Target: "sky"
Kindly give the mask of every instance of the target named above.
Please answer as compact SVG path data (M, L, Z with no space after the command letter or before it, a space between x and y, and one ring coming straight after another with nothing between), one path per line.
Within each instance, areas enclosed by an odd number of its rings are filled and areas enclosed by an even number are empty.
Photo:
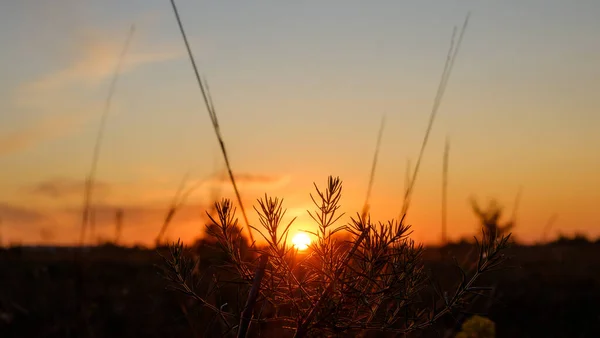
M434 244L440 242L442 167L445 138L450 140L448 180L448 237L453 240L474 236L478 223L469 202L472 197L484 206L494 198L504 207L507 221L512 213L517 193L522 191L514 234L521 242L534 242L564 234L583 233L594 239L600 235L600 47L600 2L595 0L417 1L210 1L177 0L178 7L200 70L208 82L241 194L253 224L258 220L252 206L264 194L283 198L287 219L297 217L291 232L315 228L305 210L314 208L310 198L315 186L324 187L329 174L343 179L342 221L359 212L364 201L379 127L383 115L387 116L371 200L371 219L385 221L398 216L402 206L407 163L415 165L455 25L460 27L468 11L472 15L421 165L407 219L416 241ZM215 197L233 197L231 186L223 174L224 163L168 0L47 1L21 0L0 3L0 71L0 235L2 244L74 244L79 237L84 181L92 163L92 151L116 65L132 25L136 27L123 62L108 116L97 169L97 185L94 196L95 226L87 242L109 240L115 237L115 210L124 209L121 244L152 244L181 181L198 185L166 233L166 239L192 240L203 234L203 213Z

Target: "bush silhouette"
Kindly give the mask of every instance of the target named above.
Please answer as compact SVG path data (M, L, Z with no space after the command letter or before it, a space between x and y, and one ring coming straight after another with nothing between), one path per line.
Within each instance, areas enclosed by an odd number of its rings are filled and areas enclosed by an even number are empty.
M359 214L344 225L338 222L343 215L339 213L342 185L341 179L329 176L326 189L321 190L315 185L317 195L311 196L316 208L309 212L315 223L314 240L304 253L289 245L288 232L293 221L284 223L285 210L280 199L265 196L256 208L262 228L250 225L262 238L266 244L260 246L253 242L248 248L231 201L225 199L215 205L217 212L215 216L209 215L211 223L206 229L226 257L219 265L226 270L205 279L213 285L203 289L211 291L202 296L195 288L200 277L194 275L194 267L199 264L185 255L185 249L181 241L171 247L171 257L166 259L166 275L174 287L214 313L213 319L219 321L222 329L218 334L236 333L240 336L245 336L251 325L262 331L273 329L279 335L289 334L295 337L344 335L349 336L386 333L394 335L427 329L444 316L458 312L471 302L473 294L489 291L489 287L475 285L481 275L496 269L504 261L504 255L500 253L507 245L509 237L488 236L486 231L478 246L480 252L474 273L462 271L456 290L442 290L424 271L422 257L423 247L410 239L410 226L403 223L404 219L375 223ZM227 294L215 298L215 292L226 290ZM423 302L423 296L435 301Z

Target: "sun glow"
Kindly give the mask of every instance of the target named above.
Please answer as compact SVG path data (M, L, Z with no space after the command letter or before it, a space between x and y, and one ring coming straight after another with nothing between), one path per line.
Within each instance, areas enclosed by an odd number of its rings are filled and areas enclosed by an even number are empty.
M293 244L295 248L301 251L307 249L311 241L310 237L305 233L302 232L295 234L292 240L292 244Z

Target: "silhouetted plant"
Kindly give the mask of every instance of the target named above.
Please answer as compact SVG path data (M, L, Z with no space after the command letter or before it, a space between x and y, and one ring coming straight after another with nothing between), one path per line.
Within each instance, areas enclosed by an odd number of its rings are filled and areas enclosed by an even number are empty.
M488 236L490 236L489 240L492 240L497 237L500 237L510 232L514 226L514 220L511 220L500 225L500 220L502 216L503 208L498 204L496 200L491 200L486 209L482 209L476 201L473 198L471 201L472 209L479 219L481 227L484 229Z
M203 297L193 289L197 279L193 272L196 262L184 254L184 245L179 241L171 246L171 257L167 259L166 276L173 284L174 288L193 298L216 314L215 319L222 322L222 333L245 332L248 324L255 323L258 329L273 327L284 329L295 337L342 334L346 336L371 333L407 333L428 328L445 315L459 310L469 303L471 297L491 289L473 285L480 275L498 267L505 257L499 252L507 246L508 237L491 237L485 231L481 242L477 242L479 255L475 270L470 277L462 270L462 277L455 292L444 292L431 283L423 268L421 259L422 247L409 238L411 228L402 221L392 220L385 223L375 223L359 214L344 225L339 225L342 182L337 178L329 177L326 190L322 191L315 185L317 195L312 197L317 209L309 213L316 224L316 231L311 232L316 238L306 252L300 252L288 244L289 229L293 221L283 223L285 213L282 200L266 196L258 201L257 211L262 228L253 227L267 244L259 248L254 242L246 253L242 250L244 241L231 201L225 199L216 204L217 217L209 216L212 222L208 231L228 258L222 273L234 273L235 279L223 280L218 273L212 277L212 286ZM219 287L232 283L237 287L238 302L211 303L207 300ZM433 302L425 304L422 296L429 291L433 292ZM338 233L350 234L349 241L340 241L333 237ZM252 301L243 302L253 293L258 296Z
M123 225L124 211L122 208L120 208L116 210L115 215L115 235L113 241L116 246L119 242L121 237Z

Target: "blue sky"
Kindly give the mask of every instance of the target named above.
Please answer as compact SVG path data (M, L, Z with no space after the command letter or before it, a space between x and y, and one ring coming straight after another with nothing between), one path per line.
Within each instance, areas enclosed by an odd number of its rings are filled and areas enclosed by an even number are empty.
M600 236L600 214L595 206L600 197L600 132L600 46L598 42L600 3L596 1L307 1L291 3L272 1L177 1L202 73L207 76L235 170L248 178L242 193L250 202L265 193L283 196L292 212L301 215L298 227L306 226L312 181L323 184L328 174L339 175L346 183L344 206L350 214L359 209L364 197L373 149L382 113L388 117L373 195L373 215L377 218L394 218L400 209L407 158L414 164L443 66L453 26L460 26L469 10L471 19L425 156L409 219L419 240L435 242L439 237L441 162L445 136L451 139L449 227L454 238L472 234L476 221L469 208L468 197L496 198L509 209L520 186L524 187L516 234L525 240L536 241L550 216L559 214L552 233L584 231L593 236ZM134 210L123 236L130 242L149 242L159 229L163 212L186 171L197 181L209 177L223 164L168 1L86 1L64 0L45 2L26 0L0 4L0 44L0 87L0 211L4 220L2 231L6 240L34 242L45 240L66 243L75 239L78 229L76 210L81 204L80 184L89 169L94 138L117 60L132 23L136 28L109 114L97 175L107 189L96 201L108 210L118 206ZM227 197L230 187L214 179L191 198L188 217L183 215L169 236L191 238L199 233L197 216L215 183ZM109 214L99 221L99 236L111 237L112 229ZM60 194L39 194L47 185L66 191ZM53 235L40 238L41 229L51 228Z

